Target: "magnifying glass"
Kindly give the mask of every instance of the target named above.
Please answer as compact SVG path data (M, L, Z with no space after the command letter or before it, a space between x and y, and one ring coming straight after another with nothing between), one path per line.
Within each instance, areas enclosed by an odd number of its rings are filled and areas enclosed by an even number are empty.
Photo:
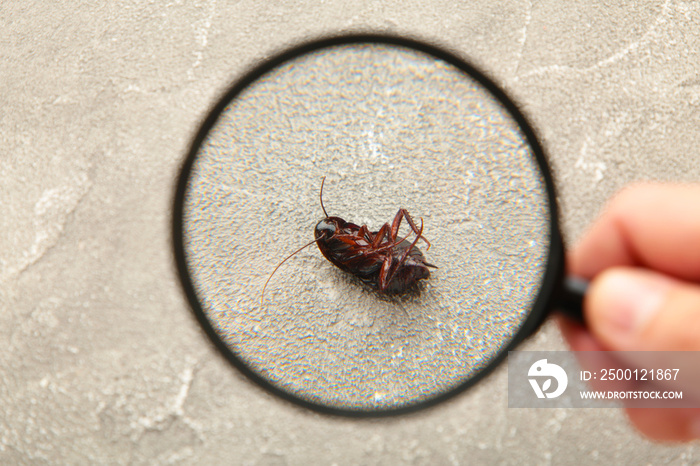
M301 406L327 413L356 416L379 416L404 413L437 404L473 385L493 369L557 307L581 320L581 302L585 284L564 277L564 255L552 177L542 148L526 118L499 87L463 59L447 51L416 40L380 35L350 35L309 42L270 58L237 81L211 111L197 133L179 179L173 215L174 250L181 281L195 315L215 345L232 364L260 386ZM374 247L380 254L368 279L325 259L316 227L336 217L357 227L354 248ZM407 267L417 251L435 269L403 286L394 286L397 266ZM410 216L393 228L400 208ZM312 241L311 245L280 264L293 252Z

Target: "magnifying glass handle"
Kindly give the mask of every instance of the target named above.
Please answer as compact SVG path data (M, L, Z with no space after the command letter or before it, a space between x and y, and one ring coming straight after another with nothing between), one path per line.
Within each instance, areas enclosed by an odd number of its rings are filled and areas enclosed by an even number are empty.
M588 281L579 277L567 276L564 280L558 304L556 308L563 314L576 321L582 323L584 322L583 315L583 299L589 285Z

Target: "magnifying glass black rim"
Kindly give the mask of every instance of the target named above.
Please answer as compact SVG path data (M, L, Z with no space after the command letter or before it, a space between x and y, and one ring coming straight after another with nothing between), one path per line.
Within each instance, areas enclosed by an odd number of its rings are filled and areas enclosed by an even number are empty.
M210 112L193 139L188 155L182 167L175 194L172 222L174 253L179 276L184 290L195 316L214 345L230 363L251 380L269 392L295 404L320 413L354 417L380 417L405 414L436 405L451 398L476 384L502 362L510 351L533 332L543 321L554 303L555 294L561 285L564 273L563 247L558 222L558 211L553 180L543 149L538 140L533 129L516 105L493 81L462 58L436 46L415 39L384 34L349 34L314 40L295 46L272 57L255 67L232 85ZM191 171L202 144L221 114L233 100L255 81L280 65L302 55L332 47L364 43L390 45L415 50L451 64L479 83L493 95L516 121L530 146L544 180L548 197L550 221L550 241L548 257L541 288L529 314L514 337L481 371L450 390L412 404L390 408L370 409L359 409L331 406L306 400L271 383L245 364L222 340L207 317L201 305L188 270L183 234L184 208Z

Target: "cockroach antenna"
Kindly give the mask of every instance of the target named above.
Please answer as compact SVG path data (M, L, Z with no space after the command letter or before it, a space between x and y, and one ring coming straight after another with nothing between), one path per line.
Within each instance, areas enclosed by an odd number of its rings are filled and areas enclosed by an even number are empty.
M261 307L263 304L263 298L265 289L269 282L272 277L281 266L289 259L301 251L305 248L317 242L319 240L316 239L298 249L291 254L278 264L269 276L265 283L261 292Z
M285 262L300 251L314 243L318 242L322 238L318 238L313 241L303 246L291 254L278 264L273 271L269 276L264 285L261 294L261 306L263 303L263 298L266 287L272 277L280 267ZM319 196L321 206L323 211L326 218L328 218L328 215L323 204L322 196L324 183L326 178L325 175L322 179L322 181Z
M324 176L322 179L322 180L319 197L320 199L320 203L325 216L325 218L328 218L329 217L327 213L323 204L322 194L323 192L323 188L325 181L326 177Z

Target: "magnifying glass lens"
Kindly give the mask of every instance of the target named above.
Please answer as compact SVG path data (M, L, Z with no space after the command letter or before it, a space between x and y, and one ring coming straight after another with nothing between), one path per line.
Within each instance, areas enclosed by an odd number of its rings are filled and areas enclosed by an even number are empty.
M228 92L202 127L183 170L176 209L176 252L185 289L201 323L230 361L263 386L307 407L338 413L382 414L424 407L461 390L483 376L540 317L552 281L555 220L551 180L540 148L518 110L490 81L460 59L423 44L395 39L354 37L313 43L276 57L247 75ZM403 207L422 230L423 240L414 245L436 269L402 294L386 294L333 265L313 244L286 261L270 279L261 303L262 287L276 266L294 251L314 239L314 227L325 217L318 198L324 176L323 203L328 214L376 232ZM397 236L412 241L417 236L404 219Z

